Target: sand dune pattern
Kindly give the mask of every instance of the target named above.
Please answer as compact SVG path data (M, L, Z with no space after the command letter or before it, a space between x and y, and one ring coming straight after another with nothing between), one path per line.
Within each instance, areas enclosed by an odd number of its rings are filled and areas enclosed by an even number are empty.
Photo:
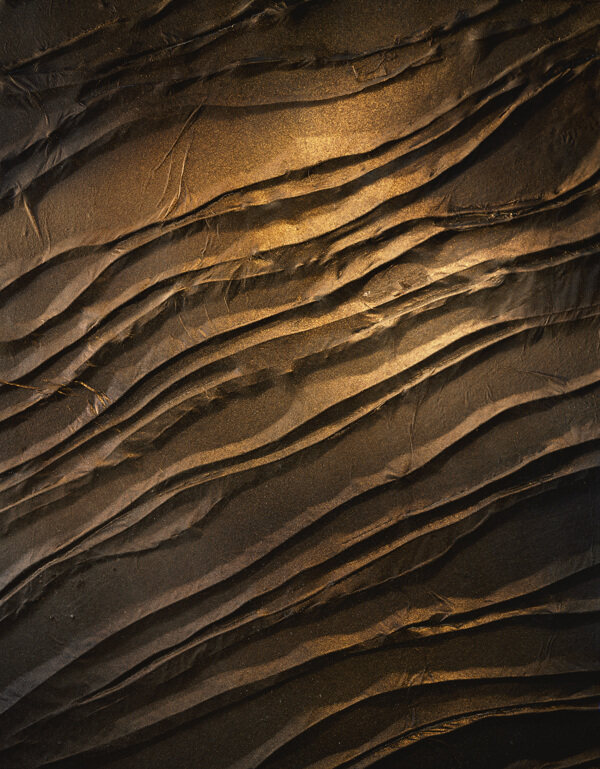
M86 769L479 769L600 767L600 2L564 0L213 0L116 0L94 3L6 0L0 4L0 530L0 767Z

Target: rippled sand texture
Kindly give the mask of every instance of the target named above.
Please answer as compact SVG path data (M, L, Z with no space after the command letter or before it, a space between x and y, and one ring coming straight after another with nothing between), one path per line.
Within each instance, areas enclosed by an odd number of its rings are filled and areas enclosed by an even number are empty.
M600 3L559 0L246 0L118 0L69 2L4 0L0 5L0 417L2 424L0 492L0 768L5 769L359 769L567 769L600 767L600 66Z

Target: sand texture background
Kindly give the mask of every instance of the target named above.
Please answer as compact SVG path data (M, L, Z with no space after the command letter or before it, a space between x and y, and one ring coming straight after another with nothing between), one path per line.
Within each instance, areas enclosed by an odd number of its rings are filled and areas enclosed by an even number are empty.
M159 0L1 0L0 16L0 768L11 769L597 769L600 765L600 2L563 0Z

